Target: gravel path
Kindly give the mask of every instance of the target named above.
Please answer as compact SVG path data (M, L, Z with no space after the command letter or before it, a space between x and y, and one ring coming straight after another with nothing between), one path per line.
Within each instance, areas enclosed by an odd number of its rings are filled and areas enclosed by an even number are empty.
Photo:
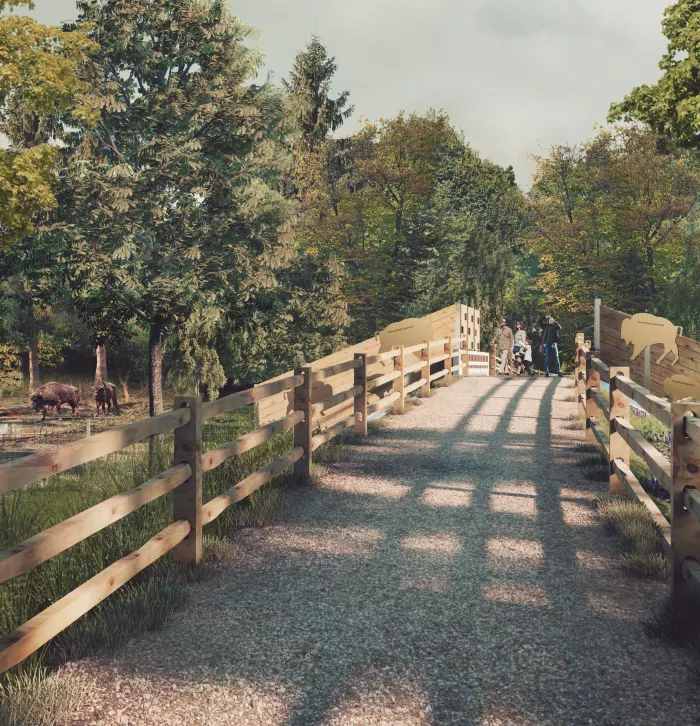
M350 460L336 466L318 487L293 490L280 522L264 529L242 531L234 540L235 559L210 581L196 587L191 605L174 617L165 630L137 640L116 658L86 662L79 667L96 681L93 700L81 723L232 726L433 726L518 724L523 726L697 724L700 688L683 653L646 638L640 623L664 594L665 587L629 576L617 565L617 544L600 526L590 501L600 486L582 479L573 447L583 436L567 421L577 404L567 402L572 380L473 378L443 390L352 451Z

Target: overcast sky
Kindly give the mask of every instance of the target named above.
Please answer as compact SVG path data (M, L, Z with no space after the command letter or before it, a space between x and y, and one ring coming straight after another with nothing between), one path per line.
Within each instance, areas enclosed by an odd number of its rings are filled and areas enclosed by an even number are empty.
M317 34L339 65L334 89L350 91L356 113L343 129L351 132L360 126L360 118L392 117L402 110L421 113L431 107L445 110L481 156L515 168L519 184L528 188L533 168L527 157L553 144L582 142L594 133L594 125L604 123L608 107L640 83L653 83L659 76L658 64L666 43L660 28L663 10L672 0L229 0L234 13L261 30L259 43L266 54L266 67L278 79L287 75L297 51L306 44L312 34ZM49 24L74 17L74 0L36 0L35 17Z

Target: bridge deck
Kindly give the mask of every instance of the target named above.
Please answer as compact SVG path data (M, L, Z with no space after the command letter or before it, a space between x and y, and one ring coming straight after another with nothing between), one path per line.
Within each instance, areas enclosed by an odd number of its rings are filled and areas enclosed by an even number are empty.
M663 584L641 581L619 568L617 542L602 529L590 501L602 485L582 479L573 447L583 434L571 428L570 379L467 379L433 397L360 446L352 447L349 460L334 467L319 487L291 491L289 504L276 525L235 535L233 562L211 580L196 587L190 606L177 614L164 630L134 642L116 658L87 662L80 666L97 679L92 712L85 715L86 723L177 724L296 726L511 724L562 726L566 724L696 724L698 701L686 655L645 636L641 623L667 590Z

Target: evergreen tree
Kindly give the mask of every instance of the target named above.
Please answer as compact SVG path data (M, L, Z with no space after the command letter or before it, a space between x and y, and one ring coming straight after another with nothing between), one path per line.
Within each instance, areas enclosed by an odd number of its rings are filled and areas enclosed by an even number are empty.
M329 132L337 130L354 110L353 106L347 107L349 92L344 90L336 99L330 99L331 81L337 69L335 58L329 57L326 50L317 37L313 36L306 49L298 53L288 81L284 81L285 88L294 101L298 124L307 148L311 151L327 138Z

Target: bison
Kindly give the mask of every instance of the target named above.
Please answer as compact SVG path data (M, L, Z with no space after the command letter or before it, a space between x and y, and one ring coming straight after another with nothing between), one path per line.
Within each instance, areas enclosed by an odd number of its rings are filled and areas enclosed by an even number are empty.
M679 357L676 341L676 335L682 335L682 327L673 325L670 321L650 314L639 313L622 321L620 333L622 338L626 344L633 343L632 361L648 346L656 344L663 344L665 353L656 361L658 365L671 351L675 357L671 365L675 365Z
M30 398L34 410L42 413L42 420L46 419L46 410L56 407L59 419L61 419L61 404L68 404L70 407L74 416L79 413L78 407L80 399L80 392L76 387L68 385L52 382L38 388L31 396Z
M96 416L99 416L101 407L106 418L111 410L113 404L115 408L115 414L120 415L117 399L117 390L115 384L98 380L93 387L95 402L96 400Z

